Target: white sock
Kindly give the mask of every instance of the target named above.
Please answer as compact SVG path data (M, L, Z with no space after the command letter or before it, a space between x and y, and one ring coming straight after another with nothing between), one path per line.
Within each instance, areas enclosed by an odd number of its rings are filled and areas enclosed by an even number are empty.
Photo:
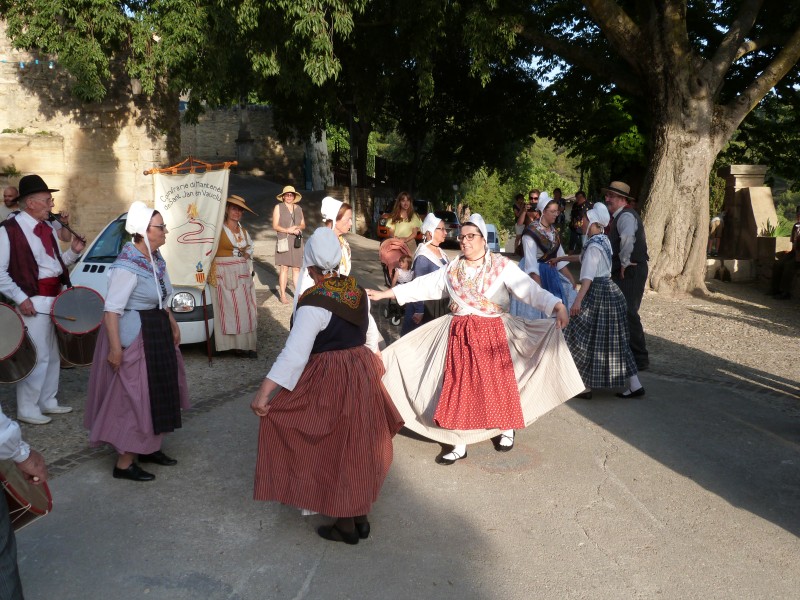
M628 387L631 392L634 392L643 387L639 380L638 375L632 375L629 379L629 383Z
M513 445L514 435L514 429L506 430L501 431L501 435L505 435L510 437L510 439L503 437L500 438L499 445L506 447Z
M455 458L456 456L463 457L466 453L466 444L456 444L450 453L446 454L443 458Z

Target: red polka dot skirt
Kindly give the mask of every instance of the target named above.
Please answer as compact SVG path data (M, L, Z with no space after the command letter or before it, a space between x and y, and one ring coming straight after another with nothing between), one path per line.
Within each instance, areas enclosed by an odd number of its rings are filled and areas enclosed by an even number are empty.
M502 319L471 315L454 317L450 328L445 363L445 370L442 391L433 419L440 428L467 430L494 428L505 429L523 429L524 425L519 393L515 376L504 325Z

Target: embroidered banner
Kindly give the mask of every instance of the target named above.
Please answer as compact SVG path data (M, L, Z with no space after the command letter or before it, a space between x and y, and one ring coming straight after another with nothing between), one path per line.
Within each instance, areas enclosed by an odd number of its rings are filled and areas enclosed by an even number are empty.
M154 208L161 213L168 228L166 245L161 248L173 285L203 289L218 244L219 234L224 220L225 200L228 195L229 169L222 169L202 173L174 174L154 173Z

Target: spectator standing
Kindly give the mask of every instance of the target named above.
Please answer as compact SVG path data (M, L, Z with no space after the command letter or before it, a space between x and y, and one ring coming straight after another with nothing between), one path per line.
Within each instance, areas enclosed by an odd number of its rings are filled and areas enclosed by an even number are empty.
M611 221L606 230L613 252L612 279L618 286L626 299L630 341L629 345L633 354L639 371L646 370L649 366L649 358L639 312L648 276L648 253L644 227L638 212L628 206L628 200L633 199L629 185L620 181L612 181L608 188L603 188L606 204L611 214Z
M770 292L767 295L772 295L779 299L787 299L791 298L791 289L794 277L800 267L800 206L796 207L796 221L793 226L790 237L792 248L782 258L775 262L773 267Z
M582 189L575 193L575 202L571 209L569 225L570 232L568 250L568 254L579 254L583 247L584 223L588 210L591 208L588 203L585 192Z
M3 203L0 207L0 221L5 220L12 212L19 211L18 200L19 192L17 188L12 186L10 186L3 189Z

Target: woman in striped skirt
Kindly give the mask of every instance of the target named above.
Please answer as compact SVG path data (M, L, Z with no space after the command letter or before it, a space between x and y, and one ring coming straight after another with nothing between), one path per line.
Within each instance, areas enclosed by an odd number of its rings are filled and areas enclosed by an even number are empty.
M587 399L592 398L592 388L623 387L627 381L628 389L616 395L623 398L643 396L645 391L638 378L638 371L628 343L628 327L625 298L615 283L610 279L612 255L611 244L603 229L610 221L608 209L601 203L597 203L588 213L583 225L589 238L581 255L568 258L581 260L581 287L570 311L572 319L563 334L587 389L576 397Z
M342 250L336 234L330 229L318 228L305 245L304 260L315 285L302 294L287 342L251 403L251 408L260 419L254 496L256 500L276 501L303 509L304 513L319 513L338 518L333 525L320 527L317 533L325 539L355 544L369 535L370 527L367 516L379 493L392 461L392 437L404 425L381 381L384 370L378 352L379 333L370 315L366 292L350 277L337 276Z

